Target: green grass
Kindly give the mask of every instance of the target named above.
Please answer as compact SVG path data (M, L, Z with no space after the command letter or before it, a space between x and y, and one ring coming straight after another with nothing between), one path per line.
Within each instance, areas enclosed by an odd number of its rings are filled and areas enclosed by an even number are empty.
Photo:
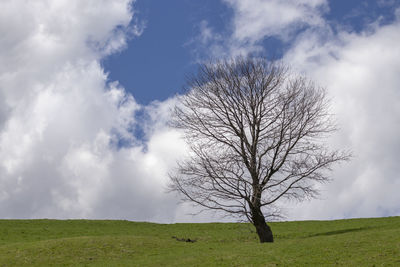
M329 221L279 222L270 224L276 238L273 244L260 244L251 225L242 223L176 224L169 225L123 221L57 220L0 220L0 266L311 266L400 266L400 217L390 217L388 218L358 219ZM197 239L195 243L180 242L171 237Z

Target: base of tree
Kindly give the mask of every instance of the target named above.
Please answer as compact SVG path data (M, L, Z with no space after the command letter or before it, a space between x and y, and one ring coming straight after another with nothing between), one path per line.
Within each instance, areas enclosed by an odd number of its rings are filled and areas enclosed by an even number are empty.
M269 242L273 242L273 234L270 227L268 226L262 213L260 209L254 209L252 212L253 225L255 226L260 242L261 243Z
M256 226L256 230L259 237L260 243L264 243L268 242L271 243L274 241L273 236L273 234L270 227L265 223L263 227L263 225Z

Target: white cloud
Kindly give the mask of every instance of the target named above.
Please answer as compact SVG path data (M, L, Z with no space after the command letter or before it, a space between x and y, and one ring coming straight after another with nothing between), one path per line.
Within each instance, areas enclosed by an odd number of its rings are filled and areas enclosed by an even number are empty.
M234 9L234 17L233 28L234 26L233 38L242 41L253 43L267 36L275 36L283 39L288 40L293 32L305 26L322 26L326 23L321 17L321 10L325 10L328 8L326 0L283 0L223 0L227 3Z
M217 58L222 57L242 55L250 53L258 53L263 51L262 42L265 38L271 37L279 39L284 42L292 41L294 37L298 34L298 31L311 28L325 31L330 29L326 27L326 23L322 16L329 9L327 0L257 0L222 0L227 6L233 10L233 15L232 20L229 25L229 31L222 34L217 32L209 25L207 21L202 21L199 26L199 35L195 41L197 55L204 51L205 57Z
M140 34L143 28L133 17L134 13L131 0L103 1L3 1L0 13L0 119L0 218L119 218L156 221L173 221L177 202L173 196L164 194L167 172L182 147L179 134L165 127L165 122L160 119L148 125L147 130L148 142L145 148L136 141L131 128L136 127L135 112L142 108L135 101L117 82L109 83L99 62L103 57L125 48L127 38ZM167 102L154 105L153 110L167 117ZM121 138L134 146L119 148L116 144Z
M318 37L313 33L308 33L300 37L298 41L285 56L285 61L291 63L294 67L310 76L328 89L333 99L333 109L337 115L341 130L332 141L336 146L349 147L353 150L354 158L351 162L340 167L335 170L333 183L323 187L324 192L322 196L323 201L315 201L305 204L300 208L294 209L292 218L331 218L400 215L400 209L397 204L400 200L397 190L400 184L398 157L400 149L400 142L398 138L400 134L400 49L398 45L400 41L400 21L398 20L391 24L384 26L373 25L368 31L359 34L342 32L334 39L324 42L318 41Z

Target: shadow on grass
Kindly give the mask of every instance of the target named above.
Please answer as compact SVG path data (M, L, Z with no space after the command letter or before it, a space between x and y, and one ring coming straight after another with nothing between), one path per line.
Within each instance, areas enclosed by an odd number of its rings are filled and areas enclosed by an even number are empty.
M318 233L307 236L308 237L325 236L335 235L348 233L353 232L357 232L367 230L374 228L375 227L361 227L359 228L354 228L344 229L332 231Z

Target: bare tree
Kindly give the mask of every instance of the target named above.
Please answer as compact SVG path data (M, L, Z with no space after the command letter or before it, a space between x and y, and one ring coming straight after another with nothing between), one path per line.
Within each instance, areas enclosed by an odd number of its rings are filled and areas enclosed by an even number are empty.
M328 182L328 171L333 163L347 159L348 155L340 151L331 151L322 140L336 129L328 110L329 106L324 90L302 76L294 76L282 65L271 63L262 58L235 58L201 65L197 74L190 79L187 85L187 93L180 98L180 103L175 108L172 122L173 126L184 130L186 140L190 147L190 158L178 163L177 171L170 175L172 190L181 193L183 200L193 202L203 207L246 218L255 226L260 242L273 242L273 234L265 219L277 215L272 208L275 202L282 198L299 200L315 196L317 192L313 186L315 182Z

